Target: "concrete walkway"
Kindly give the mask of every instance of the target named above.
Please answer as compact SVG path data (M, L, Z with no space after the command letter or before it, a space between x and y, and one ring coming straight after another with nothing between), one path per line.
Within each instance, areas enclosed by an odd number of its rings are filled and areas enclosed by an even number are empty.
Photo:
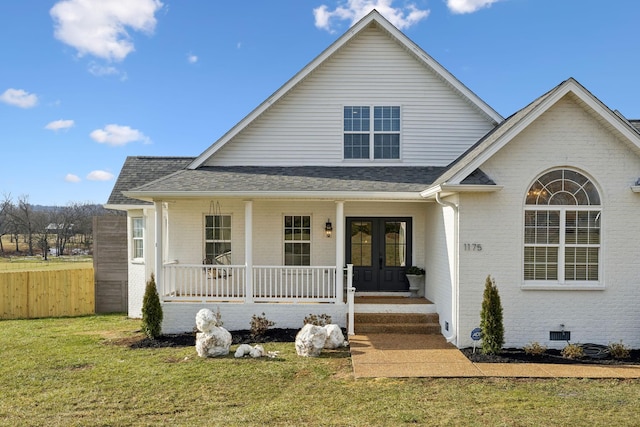
M355 378L388 377L499 377L530 378L640 378L640 365L621 365L611 366L580 364L542 364L520 363L503 364L495 363L472 363L454 346L450 344L440 335L405 334L368 334L349 337L354 373Z

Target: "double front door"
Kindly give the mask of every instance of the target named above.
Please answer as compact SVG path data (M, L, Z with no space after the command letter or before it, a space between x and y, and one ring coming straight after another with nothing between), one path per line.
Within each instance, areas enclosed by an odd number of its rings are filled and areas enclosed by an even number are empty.
M346 253L347 263L353 264L353 285L357 291L383 292L408 291L408 284L405 274L406 269L412 258L411 253L412 248L411 239L411 218L399 217L348 217L346 222L347 226L347 247Z

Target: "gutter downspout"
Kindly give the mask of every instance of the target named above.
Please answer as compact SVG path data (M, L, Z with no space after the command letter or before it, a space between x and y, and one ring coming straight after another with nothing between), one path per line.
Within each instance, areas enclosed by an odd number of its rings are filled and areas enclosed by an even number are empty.
M458 205L451 202L445 201L440 198L440 191L435 194L435 200L439 205L453 209L454 213L454 242L455 244L453 262L453 273L451 301L452 305L451 309L452 311L452 327L453 331L451 336L444 338L450 343L457 341L458 331L458 292L459 286L458 279L459 249L458 240L458 226L459 210Z

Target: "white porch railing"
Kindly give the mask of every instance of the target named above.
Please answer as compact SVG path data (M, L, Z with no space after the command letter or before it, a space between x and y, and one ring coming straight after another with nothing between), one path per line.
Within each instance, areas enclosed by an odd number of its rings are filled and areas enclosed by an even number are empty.
M164 273L161 296L162 301L224 301L243 302L246 294L245 266L239 265L201 265L179 264L166 264L164 268Z
M250 272L244 265L219 265L165 264L161 294L162 301L205 302L243 302L247 301L262 302L333 302L343 302L342 291L337 289L336 266L254 266ZM246 278L248 273L252 279L250 290Z
M337 294L336 285L336 266L253 266L253 300L259 302L335 302Z

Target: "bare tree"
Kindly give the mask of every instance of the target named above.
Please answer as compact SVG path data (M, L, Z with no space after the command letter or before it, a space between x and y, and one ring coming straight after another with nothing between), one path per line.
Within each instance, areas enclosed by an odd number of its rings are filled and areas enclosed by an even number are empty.
M29 202L29 197L26 195L22 195L18 200L17 208L12 210L11 216L15 224L16 230L16 249L18 252L18 246L17 239L19 234L25 235L28 246L28 253L31 257L34 253L33 249L34 237L37 230L37 224L34 217L33 207Z
M12 206L12 203L10 194L4 194L3 199L0 203L0 251L4 256L5 250L2 241L2 237L9 232L9 212Z

